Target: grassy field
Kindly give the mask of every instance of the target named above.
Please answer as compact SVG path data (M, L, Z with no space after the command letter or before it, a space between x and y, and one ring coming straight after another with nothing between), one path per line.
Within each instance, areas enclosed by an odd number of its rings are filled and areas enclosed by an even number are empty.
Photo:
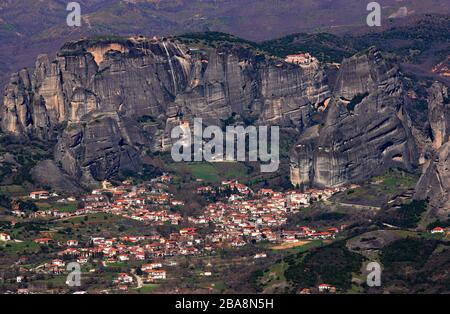
M196 163L173 163L168 165L168 169L177 173L186 173L192 176L197 179L201 179L209 183L217 183L223 180L232 179L237 179L244 182L249 178L247 166L243 163L223 162L207 163L209 162L198 162Z
M264 276L260 279L260 283L264 286L267 287L285 282L286 282L286 277L285 279L284 273L288 266L286 262L282 261L284 262L277 263L273 265L268 269L264 272Z
M360 187L348 190L338 194L334 197L332 199L338 202L375 206L380 206L396 195L401 193L406 190L414 188L419 178L419 175L396 170L390 170L381 176L374 177L371 181L361 185Z
M284 253L292 254L297 253L299 253L307 251L312 248L321 246L323 242L322 240L313 240L309 241L301 241L297 243L293 243L292 245L280 245L272 247L273 250L283 250Z
M135 289L135 291L141 294L147 294L151 293L160 286L157 284L144 284L143 287L139 288L140 289Z
M77 203L73 202L71 203L67 203L47 202L35 202L36 206L41 210L57 209L61 212L75 212L77 209Z
M17 197L18 196L23 196L21 195L27 194L28 190L23 186L17 185L6 185L4 186L0 186L0 194L3 194L9 196Z
M19 255L24 253L25 252L30 253L39 251L40 247L39 245L33 242L29 241L19 242L10 241L8 242L0 242L0 248L7 254Z
M406 189L413 188L416 184L420 176L416 174L412 174L400 171L394 170L390 170L382 176L377 176L372 179L372 183L378 183L383 187L390 193L396 193L400 189Z

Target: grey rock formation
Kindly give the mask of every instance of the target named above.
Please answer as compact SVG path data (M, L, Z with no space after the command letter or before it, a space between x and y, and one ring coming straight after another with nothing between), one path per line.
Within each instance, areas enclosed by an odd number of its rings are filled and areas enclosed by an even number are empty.
M441 146L445 143L450 140L450 99L449 95L448 88L441 83L435 82L429 90L428 105L428 120L429 120L432 132L433 146L434 149L439 150Z
M431 207L430 216L435 217L439 217L444 220L447 219L450 212L450 142L447 142L437 151L433 157L425 167L424 173L421 177L417 185L416 192L416 198L424 199L429 198Z
M112 113L94 113L84 116L84 119L79 122L71 123L67 126L56 146L55 153L55 160L59 162L62 169L72 177L80 180L86 184L95 184L95 181L105 180L121 171L137 171L141 168L139 154L134 145L137 139L131 139L132 126L128 125L125 119L121 119L116 112Z
M423 173L417 185L415 197L421 199L427 198L430 200L431 210L428 214L433 217L447 218L450 212L450 106L448 88L442 84L435 82L429 90L428 105L428 117L432 133L433 146L429 149L431 156L423 168Z
M327 110L324 123L315 131L313 136L301 137L293 151L291 159L291 173L292 183L296 185L335 186L350 182L358 182L380 173L391 167L396 167L411 170L416 167L418 155L416 151L414 140L411 134L409 118L402 105L406 100L398 67L386 60L378 50L372 48L348 59L344 60L341 66L333 95Z
M64 172L88 185L97 180L106 179L122 171L139 171L141 167L140 155L148 151L167 150L170 144L170 131L173 126L196 117L202 117L206 123L220 124L233 115L259 123L291 126L301 130L312 125L310 117L314 107L323 102L330 94L323 69L317 64L306 67L257 58L254 52L238 47L210 49L196 53L177 43L166 40L149 40L141 38L131 38L127 40L84 40L65 44L55 60L51 61L44 55L38 58L34 71L24 70L13 76L6 90L1 112L1 127L4 132L18 136L36 136L44 139L57 137L58 143L55 148L55 161Z
M76 182L73 178L66 174L56 165L54 161L50 160L45 160L40 162L32 169L31 174L33 180L43 186L50 186L54 190L58 192L71 193L77 193L82 191L82 187L78 184Z

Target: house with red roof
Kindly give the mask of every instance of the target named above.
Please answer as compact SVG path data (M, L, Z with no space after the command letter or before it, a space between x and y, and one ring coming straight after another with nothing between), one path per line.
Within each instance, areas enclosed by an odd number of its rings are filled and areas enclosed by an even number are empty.
M11 239L10 235L6 233L0 233L0 241L10 241Z
M436 227L432 229L431 232L433 234L440 233L444 233L444 228L440 227Z
M50 238L40 238L33 240L34 242L39 244L43 244L47 245L51 240Z

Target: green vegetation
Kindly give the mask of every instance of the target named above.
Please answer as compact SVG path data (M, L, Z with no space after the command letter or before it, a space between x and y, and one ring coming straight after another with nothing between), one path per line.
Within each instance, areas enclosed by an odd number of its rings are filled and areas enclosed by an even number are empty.
M77 209L77 204L75 203L68 203L66 204L58 204L54 207L57 209L61 212L75 212Z
M246 165L242 163L226 162L217 162L213 163L203 162L198 162L196 163L185 163L181 164L173 163L168 166L168 169L177 173L183 173L192 176L197 179L201 179L209 183L217 183L223 180L232 179L236 179L242 181L248 180L248 172L249 170Z
M449 219L442 221L438 219L438 220L435 221L428 224L427 229L427 230L431 230L435 228L436 227L440 227L445 228L450 227L450 219Z
M0 244L0 251L2 251L6 254L12 254L16 255L21 254L28 254L35 253L40 251L40 247L39 245L35 243L30 241L25 241L27 242L13 242L3 243L3 245Z
M414 59L424 52L430 49L435 45L439 43L448 43L450 40L448 34L448 30L450 26L450 20L447 16L427 15L413 25L395 27L382 32L373 32L354 38L355 48L359 50L372 45L389 52L393 52L399 55L412 59Z
M361 186L336 195L332 199L337 202L374 206L378 206L380 207L392 198L410 189L414 188L419 178L419 174L415 173L410 173L395 169L393 170L389 170L383 175L374 177L368 182L361 184Z
M0 186L0 193L10 196L19 196L27 193L25 189L24 186L16 185L3 185L5 186Z
M295 284L297 288L306 288L316 286L321 283L327 283L335 286L340 289L346 290L351 288L352 273L359 271L363 261L363 257L358 254L349 251L345 246L345 242L340 241L307 253L300 253L295 256L290 256L284 259L289 265L285 272L285 278Z
M284 274L288 266L289 265L285 262L280 262L282 263L277 263L272 266L268 269L262 273L257 273L253 275L253 278L257 278L264 286L268 286L285 282L286 278Z
M238 44L245 47L250 48L257 48L258 45L256 43L231 35L226 33L218 32L198 32L194 33L188 33L177 37L177 39L184 43L189 44L198 44L205 45L211 47L223 47L229 45Z
M426 211L428 202L423 200L414 200L407 204L400 205L400 208L394 208L381 213L380 214L380 220L398 227L407 228L416 228L421 219L422 214Z
M289 54L294 54L300 52L308 52L323 62L341 62L344 57L349 57L356 52L353 47L353 43L348 40L331 34L323 33L312 34L298 33L299 34L294 34L278 39L263 42L260 46L260 49L271 55L279 57L284 57Z
M24 211L25 212L34 212L38 211L39 208L38 207L36 204L29 200L24 201L20 200L18 200L18 202L20 210Z
M337 212L325 212L313 217L313 220L317 221L326 220L328 221L333 220L341 220L348 217L348 214Z
M148 294L152 292L160 286L157 284L146 284L142 287L136 290L137 292L141 294Z
M218 170L212 164L200 163L199 164L195 164L191 165L191 170L193 175L197 178L202 179L208 182L219 182L220 178Z
M279 57L283 58L289 54L294 54L300 52L309 52L321 61L328 62L341 62L343 57L349 57L356 52L352 47L352 42L346 39L330 34L325 33L311 34L302 33L294 34L277 39L267 41L260 43L253 42L224 33L216 32L203 32L199 33L189 33L177 37L177 39L186 44L217 48L228 47L238 45L258 52L259 54L255 57L257 61L265 59L264 55Z
M424 17L413 25L395 27L382 32L372 32L359 36L341 36L320 32L310 34L304 33L298 33L259 43L253 42L228 34L216 32L187 33L176 38L186 44L197 44L203 46L216 48L237 45L256 50L266 55L284 58L286 55L301 52L308 52L323 62L341 62L343 58L347 58L362 50L375 46L385 51L393 53L414 61L424 52L431 49L435 43L449 43L448 31L450 24L448 17L442 16L430 15Z
M381 261L384 266L388 268L394 266L395 263L405 263L413 267L418 268L424 265L424 264L437 246L438 242L434 240L427 240L415 237L409 237L407 238L398 240L385 247L381 255Z
M21 143L14 140L7 136L0 136L0 153L10 153L14 158L14 163L5 163L4 166L0 167L0 184L22 186L27 183L33 183L30 173L31 169L40 161L51 158L53 151L52 151L54 143L50 141L46 142L35 139L30 140L25 143Z
M156 120L154 117L148 115L144 115L144 116L138 118L137 121L139 123L151 123L149 122L153 123L157 121Z
M383 185L387 187L391 191L398 191L398 187L406 189L413 188L416 184L418 180L419 175L397 170L393 170L388 170L385 174L381 176L377 176L372 179L372 183L373 182L381 181Z
M408 237L391 243L384 248L381 254L381 262L383 266L383 282L391 285L388 289L394 292L427 293L440 293L448 291L449 281L449 277L447 272L448 266L448 243L439 240L416 237Z
M152 165L144 164L141 171L137 173L133 171L127 170L122 171L117 175L116 175L114 179L121 181L125 180L126 179L132 179L137 185L137 183L141 183L144 181L148 181L162 174L160 170Z
M323 245L323 241L321 240L313 240L303 245L297 246L283 250L283 253L292 254L297 254L306 252L311 250L312 249L320 247Z

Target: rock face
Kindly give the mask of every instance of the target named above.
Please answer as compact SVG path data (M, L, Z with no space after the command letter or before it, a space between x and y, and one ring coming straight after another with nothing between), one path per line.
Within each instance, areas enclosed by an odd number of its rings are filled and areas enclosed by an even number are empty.
M450 115L450 106L448 88L440 83L434 83L429 90L428 105L428 113L432 136L431 158L426 163L421 177L416 188L416 198L422 199L429 198L431 207L430 215L439 217L446 219L450 211Z
M363 52L343 61L323 125L309 136L302 136L293 151L291 158L291 164L292 183L296 185L334 186L346 183L361 181L384 171L390 167L396 167L411 170L417 165L418 156L411 132L409 118L403 107L406 99L402 84L401 75L397 67L384 59L381 53L372 47L367 51Z
M62 192L66 193L69 191L73 193L81 192L82 190L81 186L75 183L72 177L63 172L52 160L44 160L40 162L32 169L31 174L32 177L35 182L39 182L42 186L50 186L54 190L58 192Z
M439 150L442 145L446 142L450 140L450 105L448 88L441 83L435 82L429 90L428 105L428 120L429 120L432 132L433 146L434 149Z
M312 125L310 117L313 112L313 108L330 96L325 74L317 63L307 68L281 62L262 59L252 51L237 47L197 51L167 40L149 40L141 38L112 40L84 40L65 44L55 60L51 61L44 54L38 58L34 71L23 70L13 76L6 90L1 112L1 128L6 133L25 137L58 138L54 156L55 161L62 171L88 185L97 180L103 180L122 171L139 171L141 167L140 155L150 151L168 150L170 143L170 129L183 121L202 116L205 123L221 124L223 120L236 116L253 121L257 124L273 124L295 127L300 131Z
M120 173L142 171L144 155L170 149L170 133L173 127L200 116L205 124L224 125L224 121L235 120L258 125L277 125L296 129L300 137L291 152L291 180L294 185L313 186L332 186L364 180L391 167L413 170L418 164L418 155L410 119L405 109L409 100L404 89L404 80L397 66L388 60L378 51L372 48L342 61L333 90L329 88L325 72L319 63L302 66L264 57L237 45L232 47L194 49L170 40L150 40L142 38L84 40L66 43L53 61L44 55L37 58L35 70L23 70L13 75L0 108L1 119L0 125L3 132L17 136L56 140L53 159L39 164L33 171L33 176L43 184L72 189L82 186L89 186ZM436 199L436 208L448 207L449 183L448 178L449 100L447 87L435 83L429 90L429 107L428 118L432 135L431 159L418 186L422 196Z
M433 158L425 168L425 172L420 179L417 185L416 191L417 191L416 197L422 199L429 198L431 207L432 209L430 213L431 216L438 216L444 219L448 218L448 214L450 213L450 142L447 142L436 152Z
M87 115L79 123L71 123L65 130L56 146L55 153L55 160L60 162L62 169L72 177L79 179L86 184L95 184L95 180L105 180L120 171L136 171L141 169L139 154L136 146L137 138L132 139L133 126L128 125L125 119L121 119L117 113L92 113Z

